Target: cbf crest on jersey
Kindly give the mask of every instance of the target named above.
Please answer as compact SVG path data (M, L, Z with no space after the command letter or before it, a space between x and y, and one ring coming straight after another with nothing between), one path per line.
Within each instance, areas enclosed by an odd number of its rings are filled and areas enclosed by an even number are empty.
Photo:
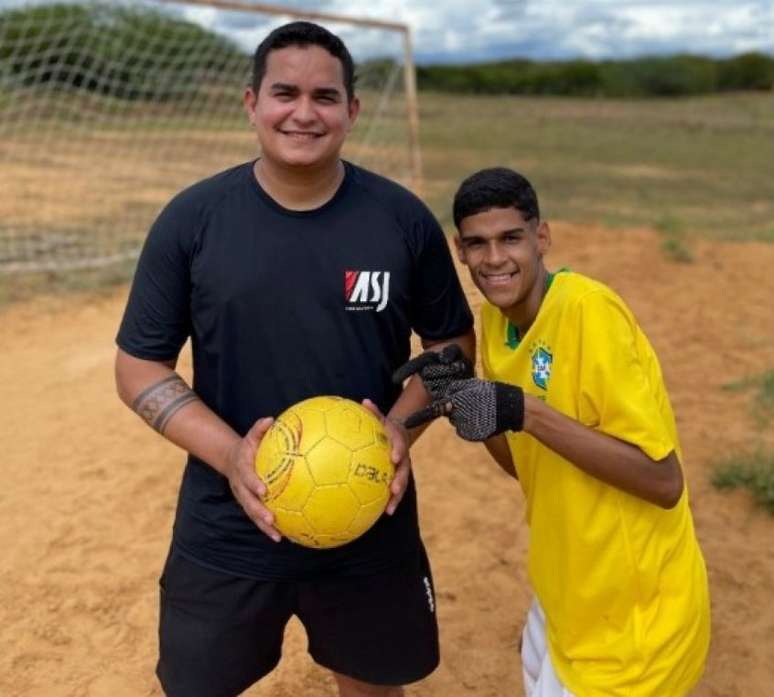
M541 342L538 342L531 347L532 378L535 385L544 390L547 390L548 384L551 374L553 356L548 347Z
M345 271L345 309L352 311L362 311L373 310L380 312L385 309L389 299L390 271Z

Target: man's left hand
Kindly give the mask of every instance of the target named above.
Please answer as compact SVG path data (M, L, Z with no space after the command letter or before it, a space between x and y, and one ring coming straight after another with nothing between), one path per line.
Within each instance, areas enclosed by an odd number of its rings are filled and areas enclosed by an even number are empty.
M411 471L411 461L409 449L410 439L406 428L402 425L383 415L377 406L371 400L365 399L362 404L378 417L382 422L387 436L391 445L391 459L395 467L395 472L390 487L391 496L387 504L385 512L389 515L393 514L403 497L408 484Z
M454 381L472 378L474 374L474 366L458 344L454 343L445 346L439 351L430 349L410 360L396 370L393 376L393 382L401 384L412 375L418 374L427 392L434 401L445 397L450 384Z

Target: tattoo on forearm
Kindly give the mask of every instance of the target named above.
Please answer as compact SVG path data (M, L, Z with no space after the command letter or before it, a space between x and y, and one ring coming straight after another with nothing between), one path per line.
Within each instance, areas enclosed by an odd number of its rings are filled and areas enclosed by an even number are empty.
M171 417L185 405L199 399L195 392L177 375L173 375L153 385L143 391L133 402L132 409L152 427L159 432L163 434Z

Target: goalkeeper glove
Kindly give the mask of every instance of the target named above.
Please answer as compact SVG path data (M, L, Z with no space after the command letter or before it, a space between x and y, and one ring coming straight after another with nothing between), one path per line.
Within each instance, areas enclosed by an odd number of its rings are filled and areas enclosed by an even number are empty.
M398 368L393 375L393 381L397 384L402 384L410 375L419 374L425 388L434 401L445 396L448 388L452 381L472 378L474 374L473 364L464 354L458 344L449 344L438 351L428 350Z
M429 406L410 415L405 422L406 428L413 428L443 415L447 416L461 438L471 441L482 441L506 431L519 431L523 429L524 415L524 397L522 388L513 385L476 379L470 379L451 381L447 388L445 396L432 402Z

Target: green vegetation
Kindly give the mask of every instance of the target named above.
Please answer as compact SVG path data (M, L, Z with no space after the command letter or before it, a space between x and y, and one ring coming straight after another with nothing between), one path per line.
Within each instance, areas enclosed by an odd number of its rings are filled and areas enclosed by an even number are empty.
M719 489L745 488L749 490L756 502L774 515L774 451L761 446L753 452L733 454L715 463L711 481ZM731 391L746 391L754 388L755 392L752 402L752 408L757 427L762 430L767 428L774 414L774 370L770 370L758 375L749 377L724 385L724 389Z
M51 82L63 87L79 87L128 99L173 99L190 93L202 72L218 71L225 63L247 59L234 43L193 23L175 19L150 8L113 6L103 3L59 2L0 12L0 78L22 85ZM680 55L597 62L586 60L541 62L519 59L464 65L429 65L416 68L419 90L472 94L630 97L699 95L718 92L774 89L774 57L753 51L725 59ZM393 59L375 59L364 65L364 81L372 74L382 78L394 69Z
M627 60L596 62L581 60L554 62L537 62L521 59L466 65L441 65L421 66L416 69L419 89L455 93L627 97L699 95L725 91L770 90L774 87L774 57L752 52L726 59L718 59L689 55L679 55L664 57L646 57Z
M757 503L774 515L774 452L761 450L749 454L739 455L722 460L715 465L712 482L718 489L727 489L744 488L748 489Z
M539 190L544 218L614 228L650 227L661 232L664 255L687 262L696 239L774 241L774 178L770 175L774 152L774 94L745 94L654 100L611 100L545 97L476 97L460 95L424 94L420 96L420 125L424 178L421 194L447 229L451 228L451 200L461 179L477 169L497 165L511 166L527 175ZM203 154L174 143L195 134L213 148L232 148L235 141L250 134L238 114L227 124L211 117L203 121L150 105L143 111L141 102L126 102L131 111L137 108L137 119L124 119L136 137L155 138L173 151L178 165L187 171L201 165ZM64 288L70 278L75 286L102 282L106 273L78 271L36 275L39 288ZM32 282L18 276L0 276L0 303L32 294ZM58 99L57 108L35 109L60 117L78 113L75 101ZM115 139L117 151L125 147L126 135L107 132L105 139ZM174 126L184 124L178 137Z
M661 99L594 99L555 97L479 96L424 93L420 97L420 124L426 185L423 194L446 227L451 225L450 201L462 177L479 168L504 164L526 174L539 189L546 218L584 224L594 223L616 228L648 227L662 230L666 254L683 256L693 239L774 241L774 178L771 174L774 151L774 93L749 93Z
M774 91L762 91L771 85L771 58L749 54L720 62L683 57L616 63L535 64L512 60L491 71L485 66L468 66L482 87L460 86L459 93L425 91L420 94L420 133L424 173L423 197L446 227L451 227L450 202L460 180L476 169L502 164L523 172L537 185L546 219L619 228L648 227L661 232L663 253L675 262L690 263L695 239L774 241ZM140 8L61 3L0 13L0 119L10 126L1 142L9 163L24 162L26 148L14 155L14 147L45 133L53 142L84 143L78 155L88 169L91 142L123 152L132 138L169 147L179 171L199 172L209 156L188 143L204 144L209 153L244 141L253 144L238 101L247 58L225 40L197 26ZM34 283L56 289L70 283L82 287L126 278L132 268L117 270L0 277L0 303L24 295ZM378 127L372 150L392 157L405 139L404 110L390 107ZM359 87L365 107L378 103L383 81L396 66L382 58L363 66ZM686 93L674 84L690 80L694 84L715 84L718 91L748 87L751 91L684 97L663 96ZM486 94L512 84L515 67L533 81L532 96ZM660 99L633 98L599 99L600 75L622 94L659 93ZM182 90L189 90L198 109L182 108ZM227 76L214 70L219 60L233 59ZM353 142L362 137L367 125L362 119L353 133ZM214 71L193 75L203 59ZM161 204L152 198L142 203L155 209ZM454 79L468 79L461 68ZM550 96L555 90L575 96ZM632 85L651 85L637 92ZM75 168L76 159L64 163Z
M759 384L759 388L756 400L758 407L769 416L774 415L774 369L763 374Z
M723 386L725 390L734 391L745 391L755 387L755 394L752 405L753 412L760 428L764 426L774 417L774 370L769 370L764 373L729 383Z
M693 255L689 249L685 236L684 226L680 220L674 217L665 214L661 219L656 222L655 227L662 235L661 250L669 260L679 263L690 263L694 260Z
M201 83L201 74L220 70L222 65L240 61L246 65L246 57L229 41L192 23L171 18L151 9L91 4L56 3L0 12L0 79L10 87L52 83L61 88L74 88L131 100L165 100L191 96Z
M662 241L661 250L665 256L672 261L679 263L691 263L694 259L692 254L681 239L674 237L667 237Z

